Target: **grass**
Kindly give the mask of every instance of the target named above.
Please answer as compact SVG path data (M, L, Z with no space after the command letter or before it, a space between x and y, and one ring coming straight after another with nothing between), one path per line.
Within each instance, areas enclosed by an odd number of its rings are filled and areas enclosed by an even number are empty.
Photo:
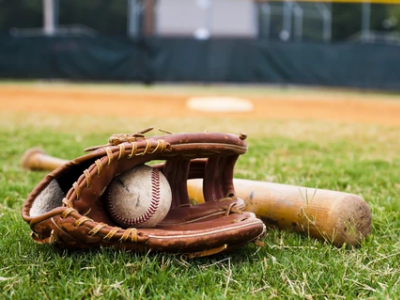
M274 299L400 299L400 142L397 128L311 121L288 122L284 121L243 120L239 123L233 119L169 119L165 120L141 119L123 120L112 117L100 120L90 116L52 116L36 113L29 114L0 112L0 299ZM176 132L205 130L235 132L244 131L248 133L249 152L238 160L235 177L344 191L360 195L368 202L373 214L372 233L359 248L335 247L326 242L294 233L269 229L262 247L251 244L231 253L212 257L185 261L178 256L158 254L140 254L102 249L91 251L64 252L49 246L35 244L29 237L30 228L20 217L21 207L28 194L43 176L45 172L25 172L18 166L21 155L29 147L40 146L53 156L71 159L81 155L85 147L104 143L112 133L138 130L152 125Z
M14 89L17 87L25 88L24 87L32 88L39 91L46 90L58 91L62 92L68 87L73 86L74 91L82 91L90 93L99 93L97 92L127 94L133 93L148 94L158 94L162 93L168 95L194 95L198 94L204 96L217 96L260 97L265 97L265 95L282 96L289 96L294 98L308 96L309 100L316 99L321 96L342 99L361 99L365 101L372 100L398 100L399 96L397 92L368 90L362 89L348 89L325 87L296 86L286 85L243 84L239 85L233 84L205 84L200 83L196 84L192 83L178 85L171 83L159 83L156 85L145 85L132 83L104 82L100 84L87 82L69 82L53 80L29 80L11 81L3 80L0 83L0 87L11 87Z

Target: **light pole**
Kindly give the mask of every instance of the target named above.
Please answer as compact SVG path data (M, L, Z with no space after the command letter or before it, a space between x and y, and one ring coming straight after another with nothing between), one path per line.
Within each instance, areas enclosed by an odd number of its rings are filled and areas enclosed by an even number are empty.
M43 0L43 31L45 35L52 36L56 33L58 21L58 0Z

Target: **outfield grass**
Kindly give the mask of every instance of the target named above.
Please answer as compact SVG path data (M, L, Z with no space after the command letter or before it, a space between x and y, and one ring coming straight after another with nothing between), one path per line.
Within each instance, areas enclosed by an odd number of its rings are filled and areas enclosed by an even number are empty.
M347 98L362 98L364 101L382 99L380 100L399 100L399 94L395 92L386 91L376 91L361 89L348 89L324 87L295 86L287 85L243 84L200 84L202 83L195 84L191 83L178 85L173 83L169 83L153 85L145 85L133 83L104 82L100 84L96 83L84 82L48 81L13 81L15 80L7 81L1 80L0 87L23 88L34 88L35 90L58 91L62 92L71 87L77 92L81 91L91 93L95 93L102 92L107 93L130 94L134 93L145 94L158 94L163 93L167 95L195 95L195 94L215 96L223 95L223 96L256 97L265 97L265 95L278 96L289 96L296 97L313 96Z
M114 117L100 119L88 116L52 116L36 113L29 114L0 112L0 299L254 299L400 299L400 149L399 128L311 121L284 121L217 119L171 119L164 120L142 119L124 120ZM83 154L82 149L92 145L103 144L113 132L130 132L144 128L151 125L176 132L205 130L234 132L244 131L248 133L249 152L238 160L235 177L245 178L344 191L361 195L369 204L373 214L372 235L358 248L337 248L328 243L294 233L268 230L263 247L252 244L229 254L186 261L171 255L139 254L107 250L67 252L58 250L50 246L37 245L29 237L29 227L20 216L21 207L28 194L46 173L23 171L19 165L20 156L28 147L41 146L51 155L71 159Z

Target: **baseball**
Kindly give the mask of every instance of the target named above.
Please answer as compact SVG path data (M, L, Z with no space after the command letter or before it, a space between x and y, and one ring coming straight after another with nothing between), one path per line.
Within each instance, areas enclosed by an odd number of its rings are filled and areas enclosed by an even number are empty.
M170 186L165 176L157 169L145 165L141 165L125 172L115 177L111 182L107 190L106 201L109 212L116 223L123 227L154 227L165 218L170 208L172 199L172 195Z

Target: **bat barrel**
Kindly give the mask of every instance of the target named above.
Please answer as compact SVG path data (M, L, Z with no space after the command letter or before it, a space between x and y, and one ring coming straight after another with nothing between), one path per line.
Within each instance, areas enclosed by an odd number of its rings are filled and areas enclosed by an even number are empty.
M68 161L66 160L50 156L46 152L40 148L31 148L26 151L23 155L21 161L21 166L25 169L29 170L48 171L52 171L61 165L62 165Z
M345 244L357 246L371 232L371 214L368 204L360 197L356 195L342 192L273 183L240 179L234 179L234 184L237 196L246 202L246 211L253 212L269 226L285 230L289 229L296 232L305 233L316 238L326 240L338 246ZM201 180L191 180L188 184L189 195L195 199L201 198L198 191L201 191Z

